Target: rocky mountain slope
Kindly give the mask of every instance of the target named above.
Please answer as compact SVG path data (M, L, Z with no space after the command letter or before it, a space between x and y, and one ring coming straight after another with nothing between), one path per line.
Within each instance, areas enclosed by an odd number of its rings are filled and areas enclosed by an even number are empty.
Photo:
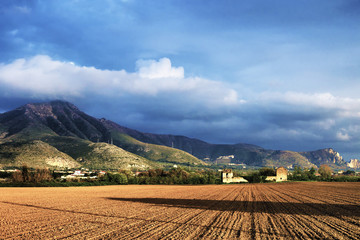
M82 112L76 107L70 103L61 101L53 101L48 103L28 104L6 113L0 114L0 143L27 143L36 140L51 146L60 153L64 153L83 166L98 168L133 168L142 169L159 167L171 164L201 165L206 163L183 151L169 147L143 143L131 137L117 132L117 130L105 125L101 121ZM12 163L18 163L8 158L6 154L2 154L0 160L0 164L7 162L6 166ZM40 166L47 165L44 163L40 164L28 159L22 161L29 161L30 166ZM38 158L45 162L46 157L42 154L38 154ZM18 151L17 145L13 145L14 151Z
M77 107L70 103L62 101L53 101L46 103L28 104L0 115L0 143L19 142L29 142L37 140L52 147L56 150L67 155L72 160L83 166L117 168L148 168L174 164L180 164L188 166L203 165L207 163L224 163L245 164L253 166L296 166L309 167L327 164L337 167L347 166L340 155L331 148L308 152L301 152L270 150L252 144L212 144L196 139L180 136L145 133L121 126L109 120L94 118L81 111ZM0 163L8 160L3 153L0 157Z
M347 166L350 168L359 169L360 167L360 161L357 159L351 159L349 163L347 163Z
M311 162L316 165L319 166L322 164L327 164L327 165L335 167L340 166L346 166L346 163L340 155L340 154L331 148L327 148L319 150L307 152L301 152L300 154L309 159L311 159Z
M322 164L327 164L333 167L345 167L346 163L342 158L339 153L330 148L306 152L300 152L273 150L265 149L256 145L246 144L212 144L196 139L181 136L157 134L145 133L117 125L117 129L121 132L130 136L143 142L174 147L190 153L200 159L214 163L226 163L245 164L255 166L272 166L276 167L281 166L300 166L309 168L312 167L318 167ZM107 120L103 119L101 121L108 124L114 124Z

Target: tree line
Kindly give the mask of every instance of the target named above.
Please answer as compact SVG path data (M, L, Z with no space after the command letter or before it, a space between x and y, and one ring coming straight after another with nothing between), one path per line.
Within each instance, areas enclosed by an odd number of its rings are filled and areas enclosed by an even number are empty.
M82 179L74 178L65 180L61 180L59 174L48 169L31 169L24 165L21 169L11 174L10 177L13 183L20 186L29 186L33 185L40 186L70 186L93 185L126 184L222 184L221 175L217 170L186 170L182 168L173 168L169 170L159 169L148 169L150 170L135 173L129 170L121 170L104 174L99 174L96 179L88 178ZM312 168L308 169L296 166L293 171L288 176L288 180L293 181L360 181L360 177L356 175L354 171L349 170L340 175L333 175L333 170L327 165L321 165L319 169ZM234 176L242 176L251 183L265 183L267 176L276 176L276 171L274 168L264 167L257 170L244 172L234 171Z
M53 177L51 171L48 169L35 169L35 171L30 171L32 170L28 168L27 165L23 165L21 169L22 170L17 171L12 174L12 178L13 182L19 182L17 183L28 182L37 183L49 181L53 180Z
M119 184L220 184L221 182L220 174L213 170L207 170L187 171L181 168L174 168L169 170L159 169L152 169L134 174L130 171L126 171L122 170L115 174L111 173L106 174L98 180L102 181L115 182Z

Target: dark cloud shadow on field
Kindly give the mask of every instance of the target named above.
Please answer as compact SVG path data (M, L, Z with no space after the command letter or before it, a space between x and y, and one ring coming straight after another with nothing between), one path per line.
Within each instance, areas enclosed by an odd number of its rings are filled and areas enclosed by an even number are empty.
M118 219L123 225L125 220L131 220L131 224L133 224L133 221L139 221L142 225L147 224L151 224L151 226L154 226L154 223L161 224L161 225L166 224L171 224L179 226L187 226L203 228L207 231L212 231L215 229L229 231L236 231L236 235L240 237L244 233L250 234L254 239L257 232L267 236L276 237L283 237L288 238L291 236L286 234L280 233L272 233L258 232L255 228L246 230L242 229L235 229L230 227L222 226L224 225L219 226L215 226L210 223L206 224L207 223L197 223L183 222L179 222L172 220L155 219L151 216L145 217L129 216L125 216L110 214L104 214L96 213L96 210L91 210L91 212L85 211L73 210L50 207L47 207L35 205L23 203L19 203L3 201L0 201L0 203L8 204L17 207L17 206L26 207L37 209L53 211L57 212L61 212L61 214L76 214L100 217ZM93 223L97 224L99 223L93 220ZM89 223L91 222L87 220L83 220ZM111 198L104 198L107 199L114 200ZM101 224L105 224L101 221L100 222Z
M360 216L360 212L359 205L343 204L290 203L270 202L262 201L256 202L240 201L218 200L181 199L153 198L103 198L110 201L142 203L151 204L160 207L174 207L206 210L235 211L253 213L260 212L274 214L278 213L289 214L315 215L322 216L331 216L340 218L344 216L351 217L356 217ZM146 216L123 216L121 209L117 215L116 213L108 214L100 213L93 209L84 209L78 210L77 205L73 205L74 209L67 209L35 205L27 203L20 203L4 201L0 201L0 203L11 205L15 207L27 207L35 209L54 211L63 214L76 214L71 216L81 215L117 219L124 225L126 220L131 220L131 225L134 221L140 221L141 225L148 224L154 225L172 224L180 227L185 226L197 227L202 228L206 231L223 230L230 231L236 231L236 235L240 238L242 234L246 233L251 235L251 239L254 239L257 233L274 238L282 237L287 239L294 237L286 233L268 233L261 231L257 231L254 226L249 229L238 229L222 225L220 226L213 225L212 221L209 223L203 222L199 223L185 222L179 222L176 220L155 219L152 215ZM89 222L86 218L83 220ZM21 208L17 210L22 211ZM131 206L125 206L128 208Z
M304 203L282 202L256 201L246 201L214 200L192 199L182 199L160 198L106 198L106 199L124 202L129 202L142 203L168 207L188 208L195 209L226 211L233 211L253 213L285 214L297 215L296 214L302 215L325 216L341 217L344 216L350 217L355 216L360 216L360 209L359 205L353 204L337 204L315 203Z

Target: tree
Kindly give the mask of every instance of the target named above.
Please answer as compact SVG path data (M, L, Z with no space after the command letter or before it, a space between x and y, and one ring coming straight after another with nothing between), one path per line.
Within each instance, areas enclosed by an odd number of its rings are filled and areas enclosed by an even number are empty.
M321 176L322 179L329 179L331 178L332 170L328 165L324 164L322 165L321 165L318 171L318 172Z
M301 181L308 180L307 176L306 175L304 170L299 166L295 166L294 169L294 170L290 176L289 175L289 180Z
M307 177L310 181L311 180L315 180L316 178L315 173L316 171L314 167L311 167L309 171L308 169L307 173L306 171Z
M21 169L20 171L17 171L12 174L12 180L15 182L30 182L32 179L32 177L28 167L24 164Z
M262 176L276 176L276 170L272 168L264 167L265 168L261 168L259 171L259 174Z
M303 171L301 167L299 166L295 166L294 168L293 175L296 176L301 176L303 173Z
M314 167L311 167L310 171L309 169L309 173L312 177L313 174L314 176L316 171Z
M261 176L259 172L260 171L255 171L250 173L247 175L243 177L251 183L260 183L265 182L266 176Z
M118 173L120 174L114 174L113 177L112 181L118 184L128 184L128 180L126 175L122 173Z
M355 175L355 171L353 170L348 170L344 172L343 171L343 175Z
M36 170L33 177L33 181L37 183L39 182L50 181L53 179L53 178L50 171L47 169L36 169Z
M114 174L110 173L106 173L102 178L103 181L108 182L109 182L117 184L128 184L128 180L127 176L123 173L116 173Z
M12 176L12 181L15 182L22 182L24 181L23 176L21 171L17 171L13 173Z
M30 182L32 179L30 171L27 165L24 164L22 167L21 173L22 171L23 181L26 182Z

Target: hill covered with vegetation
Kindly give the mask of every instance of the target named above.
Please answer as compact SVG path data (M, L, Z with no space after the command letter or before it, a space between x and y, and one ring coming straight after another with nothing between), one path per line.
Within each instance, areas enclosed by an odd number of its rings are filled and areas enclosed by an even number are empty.
M81 111L71 103L62 101L53 101L44 103L27 104L14 110L0 114L0 164L6 166L10 164L17 165L24 162L28 162L29 166L77 167L79 166L95 168L122 168L126 169L133 168L143 169L181 165L191 167L205 166L209 164L245 164L251 166L268 166L277 167L282 166L318 167L322 164L328 164L334 167L341 168L346 167L346 163L337 152L330 148L307 152L296 152L265 149L255 145L241 143L237 144L212 144L196 139L180 136L145 133L121 126L109 120L94 118Z
M128 169L132 168L141 169L146 169L176 164L185 165L207 165L202 161L181 150L165 146L152 144L144 143L118 131L116 127L105 123L80 111L77 107L67 102L59 101L55 101L47 103L28 104L12 111L0 114L0 164L4 166L18 166L25 163L30 167L49 167L66 168L83 167L113 169Z

